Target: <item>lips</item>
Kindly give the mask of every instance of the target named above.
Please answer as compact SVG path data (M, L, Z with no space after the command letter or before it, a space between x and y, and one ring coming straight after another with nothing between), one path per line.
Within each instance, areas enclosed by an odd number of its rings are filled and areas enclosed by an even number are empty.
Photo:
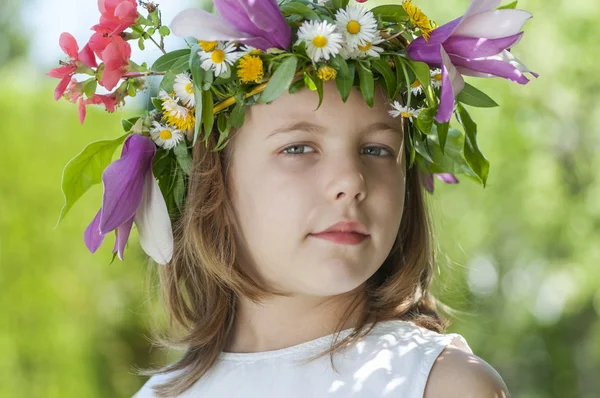
M360 244L370 236L355 232L345 232L333 231L331 232L326 232L315 234L311 234L311 236L321 239L327 240L337 244L356 245Z

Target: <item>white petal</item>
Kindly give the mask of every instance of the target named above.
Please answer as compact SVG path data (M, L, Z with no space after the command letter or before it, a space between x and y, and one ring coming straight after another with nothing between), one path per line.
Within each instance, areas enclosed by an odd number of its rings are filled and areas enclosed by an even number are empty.
M199 40L210 41L237 40L250 37L250 36L240 31L227 21L213 14L197 8L191 8L179 12L174 18L170 25L170 27L174 34L181 37L193 37Z
M464 15L464 19L468 18L477 14L496 9L501 2L501 0L472 0L470 5Z
M526 11L513 9L502 9L478 14L463 20L459 27L452 33L452 36L462 36L494 39L506 37L514 35L520 32L523 26L528 19L532 18L532 14Z
M455 97L464 89L465 83L463 78L456 68L452 63L447 53L442 46L441 51L442 60L444 65L447 69L452 83L453 93Z
M538 74L532 71L518 59L508 50L504 50L504 51L497 55L483 58L480 59L493 60L498 60L503 61L509 63L513 66L522 72L528 72L536 75Z
M461 74L466 76L470 76L484 78L494 78L498 76L496 76L492 74L473 71L469 69L461 67L456 67L457 71Z
M167 264L172 260L173 246L173 240L172 227L166 203L156 180L153 175L150 169L146 176L142 198L142 200L134 218L134 221L137 227L141 247L153 260L160 264Z

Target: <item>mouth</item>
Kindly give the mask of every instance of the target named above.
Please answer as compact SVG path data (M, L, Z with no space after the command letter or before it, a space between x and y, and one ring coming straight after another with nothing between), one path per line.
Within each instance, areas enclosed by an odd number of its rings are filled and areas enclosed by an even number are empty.
M326 240L337 244L350 245L357 245L365 241L370 236L355 232L345 232L333 231L331 232L324 232L316 234L310 234L310 236L317 238Z

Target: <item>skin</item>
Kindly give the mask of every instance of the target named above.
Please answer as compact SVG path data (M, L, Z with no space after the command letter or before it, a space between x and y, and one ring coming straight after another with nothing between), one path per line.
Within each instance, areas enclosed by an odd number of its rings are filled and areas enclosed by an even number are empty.
M240 257L242 265L256 279L279 291L291 293L292 297L277 297L258 304L244 298L240 300L232 335L225 352L255 352L282 349L334 333L351 301L362 296L365 283L383 263L393 246L401 221L405 190L405 162L401 121L388 115L389 105L382 91L377 91L373 109L368 107L360 92L354 87L346 103L342 101L333 81L324 83L324 100L317 111L318 93L304 89L294 94L286 93L270 104L257 104L248 108L244 124L232 142L231 174L229 184L239 227ZM366 226L370 237L358 245L339 244L309 236L327 228L337 222L347 218L359 221ZM317 125L321 132L298 129L268 136L275 130L301 122ZM343 326L351 329L357 321L358 309ZM387 130L368 127L375 123L389 124ZM299 153L294 158L288 154Z

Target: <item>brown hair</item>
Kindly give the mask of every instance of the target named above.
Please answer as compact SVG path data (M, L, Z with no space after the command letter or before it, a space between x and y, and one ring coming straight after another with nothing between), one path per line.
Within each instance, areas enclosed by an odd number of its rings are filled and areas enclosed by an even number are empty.
M174 225L174 248L173 259L169 265L159 267L161 297L169 319L169 328L165 336L153 329L153 340L157 346L184 349L184 355L176 362L158 369L137 369L137 374L147 376L169 372L178 372L177 376L152 388L158 397L176 396L189 388L211 368L224 348L234 320L237 297L246 297L257 302L274 295L285 295L272 291L256 282L237 264L238 246L235 239L235 218L228 188L231 149L237 131L232 131L232 140L222 151L212 152L218 133L210 136L207 147L202 142L194 146L193 166L189 181L187 201L181 215ZM430 291L435 261L435 250L430 219L416 164L409 168L407 162L405 200L403 214L396 240L387 258L375 274L366 281L364 294L360 297L364 302L353 300L336 330L338 334L346 320L360 304L364 304L357 324L352 333L339 342L337 334L330 348L310 360L330 354L332 366L334 353L343 347L353 344L370 331L378 322L397 319L411 321L420 326L442 334L451 323L438 312L438 305L445 310L451 310L436 299ZM404 145L406 160L409 154L409 145ZM405 142L409 141L405 124ZM176 328L182 329L178 335Z

